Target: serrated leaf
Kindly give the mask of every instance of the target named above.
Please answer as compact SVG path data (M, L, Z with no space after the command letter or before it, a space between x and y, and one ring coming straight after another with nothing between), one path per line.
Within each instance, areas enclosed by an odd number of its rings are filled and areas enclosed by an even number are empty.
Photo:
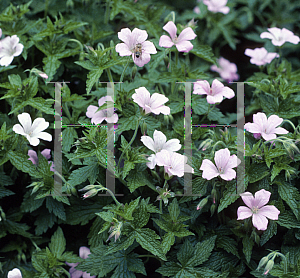
M245 256L247 263L249 263L251 258L252 250L254 244L253 240L249 237L244 237L242 241L243 245L243 252Z
M218 248L222 248L229 253L231 253L239 258L240 258L239 253L238 255L237 243L234 239L227 236L222 236L217 238L217 246Z
M216 61L211 47L207 45L200 45L193 43L194 46L193 49L189 52L211 63L216 63Z
M153 230L146 228L147 229L142 229L136 230L135 235L136 240L142 247L150 252L154 255L165 261L167 260L165 256L161 246L158 240L156 240L160 238Z
M89 94L94 84L98 81L101 76L103 72L103 70L102 68L98 68L90 71L87 76L86 86L86 90L87 94Z
M175 237L173 233L171 232L169 232L165 234L162 238L162 249L165 254L167 253L175 242Z
M54 215L55 215L61 219L63 220L67 220L66 219L65 209L62 203L56 200L51 197L47 196L49 197L46 197L46 206L50 213L53 211Z
M172 202L168 207L168 209L170 216L173 221L176 221L180 213L180 209L176 198L174 198Z
M43 70L48 76L48 81L51 81L57 70L61 64L62 63L58 60L56 56L52 55L46 57L44 57L43 60L44 65Z
M227 188L223 193L223 195L221 199L220 198L220 203L218 207L218 213L219 213L224 209L228 207L229 205L233 203L240 197L238 193L237 195L237 191L236 187L233 182L230 182L226 184L226 188Z
M288 229L293 228L300 228L300 221L297 220L294 214L290 211L284 211L279 214L278 219L276 222L281 226L288 228Z
M64 251L65 251L66 245L66 241L64 237L62 229L59 226L56 232L55 232L51 238L51 242L49 243L49 247L51 251L56 257L56 258L60 258Z
M249 183L253 183L260 180L269 175L269 170L267 166L268 165L262 164L251 164L249 168L247 169L247 173L249 181Z
M260 245L262 246L272 237L277 234L277 226L276 222L272 221L274 220L269 220L269 224L268 225L267 230L264 231L263 234L260 239Z

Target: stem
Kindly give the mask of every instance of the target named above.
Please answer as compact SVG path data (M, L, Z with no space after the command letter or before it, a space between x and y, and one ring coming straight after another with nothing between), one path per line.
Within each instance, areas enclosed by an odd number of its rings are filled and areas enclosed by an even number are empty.
M226 149L226 146L224 142L222 141L218 141L213 147L212 152L213 154L217 145L222 144Z
M104 19L104 23L107 24L108 24L109 19L110 15L110 0L106 0L106 7Z
M80 41L79 41L75 39L70 39L67 41L71 41L76 42L80 47L82 53L83 51L83 46Z
M110 82L114 82L113 79L110 68L107 68L107 70L108 78Z
M120 163L124 154L126 151L131 145L135 139L135 138L137 134L138 129L141 118L142 117L140 117L137 122L137 125L133 136L131 140L122 153L118 163L118 169L120 164Z
M285 121L284 119L282 123L286 122L290 123L291 127L292 126L295 132L296 128L294 124L289 120L285 119Z
M215 103L213 106L209 106L208 111L207 112L201 120L202 121L206 118L211 110L213 110L216 105Z
M171 72L171 50L169 53L169 72Z
M125 73L126 70L129 64L130 60L129 58L128 60L123 71L119 82L121 83L123 80Z
M179 54L178 50L176 50L175 53L175 63L177 68L178 68L178 64L179 56L178 58Z
M45 3L44 17L46 18L47 16L48 8L49 0L46 0Z

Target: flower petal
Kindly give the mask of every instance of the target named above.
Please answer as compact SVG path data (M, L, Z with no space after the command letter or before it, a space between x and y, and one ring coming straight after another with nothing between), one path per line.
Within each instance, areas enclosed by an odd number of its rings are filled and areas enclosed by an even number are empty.
M197 35L194 32L191 27L188 27L186 28L182 31L178 37L178 43L185 41L187 41L195 39Z
M281 127L277 127L279 128L275 128L274 133L279 134L287 134L290 132L285 129Z
M141 136L141 139L140 139L145 146L149 149L155 152L154 144L154 140L151 137L147 136Z
M18 119L22 126L23 126L24 130L25 134L26 133L31 129L32 121L30 115L28 113L24 112L24 113L18 115Z
M38 118L36 119L35 119L33 123L31 128L32 132L32 137L34 137L34 136L42 131L43 131L48 128L49 124L49 122L46 122L44 118Z
M157 51L154 44L153 43L149 41L145 41L142 45L143 52L142 56L146 54L156 54L157 52Z
M160 131L155 130L153 134L154 143L155 151L155 153L158 149L162 149L164 144L166 143L167 139L165 135Z
M131 30L128 28L124 28L119 32L118 33L118 38L122 41L129 47L130 45L131 34Z
M82 246L81 248L80 246L79 252L79 256L84 259L88 258L88 255L91 254L90 249L88 247Z
M210 90L210 86L208 82L209 81L204 80L202 81L196 81L194 84L194 89L193 93L196 94L202 95L209 94Z
M147 31L136 28L134 28L132 32L132 36L131 38L133 45L137 45L136 44L145 42L148 37Z
M258 214L260 214L270 219L274 220L278 220L278 216L280 213L280 212L275 206L271 205L266 205L259 209Z
M253 214L252 219L253 226L257 228L259 230L265 230L267 229L268 221L266 217L262 215L258 214Z
M230 157L230 150L229 152L228 148L224 148L226 149L221 149L215 152L214 160L218 169L221 169L219 168L225 169L227 164Z
M253 214L251 210L252 209L248 209L250 208L244 206L240 206L237 211L237 212L238 217L237 220L241 220L251 217Z
M163 149L167 149L166 150L174 152L180 150L181 148L180 140L178 139L172 139L168 141L163 145Z
M27 160L31 160L33 164L37 164L38 160L37 153L33 150L28 150L28 156L31 157Z
M18 134L22 135L26 135L26 134L23 127L19 124L15 124L13 127L13 131Z
M51 150L49 149L44 149L41 153L48 161L51 157L51 153L50 155Z
M175 26L174 22L170 21L163 27L164 30L168 32L172 40L174 40L175 36L176 38L177 29L176 24Z
M223 95L221 94L218 94L214 95L207 95L207 99L206 97L208 103L210 104L221 103L223 100Z
M253 207L255 204L255 200L251 192L243 192L245 193L241 193L240 195L243 201L249 208L253 208Z
M202 177L205 179L210 180L219 175L219 173L216 167L210 160L206 159L205 158L202 162L200 169L201 170L203 171Z
M235 170L228 168L228 170L227 168L223 174L220 174L220 177L225 180L228 181L232 180L236 178L236 174Z
M38 138L51 142L52 140L52 135L48 133L44 132L39 132L41 133L38 133L36 137L31 137L32 139L34 138Z
M270 198L271 194L270 192L263 189L260 190L255 193L255 205L253 206L258 206L256 207L260 208L268 203Z
M129 48L128 45L127 45L124 43L121 43L117 44L115 48L116 52L118 52L120 56L130 56L132 53Z
M179 52L184 52L186 53L190 51L191 49L192 51L193 45L191 42L187 41L181 41L177 43L176 42L176 47Z
M163 35L160 37L159 44L160 47L171 48L174 44L174 43L169 36Z

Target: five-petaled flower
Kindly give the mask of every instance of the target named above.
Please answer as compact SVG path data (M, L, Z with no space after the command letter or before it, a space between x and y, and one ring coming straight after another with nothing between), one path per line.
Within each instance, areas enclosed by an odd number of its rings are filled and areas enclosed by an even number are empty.
M271 115L268 119L266 115L266 114L259 112L258 113L253 115L253 123L246 123L245 125L245 129L250 132L255 134L254 135L254 136L257 140L261 135L266 141L274 139L277 137L276 134L285 134L289 133L287 130L281 127L276 127L279 126L282 122L284 120L276 115Z
M80 263L71 263L65 262L68 266L72 266L71 267L69 271L71 278L81 278L79 277L88 278L96 278L96 276L91 276L89 273L74 269ZM90 249L84 246L81 246L79 250L79 255L82 259L86 259L91 252L90 253Z
M19 115L18 114L18 119L21 124L17 124L13 126L13 131L18 134L20 134L26 137L29 142L31 146L37 146L40 142L39 138L48 141L52 141L52 135L48 133L42 131L48 128L50 122L46 122L44 118L39 118L35 119L33 123L32 122L30 115L25 112Z
M0 43L0 65L2 66L6 66L10 65L13 60L14 56L19 56L22 52L24 47L20 42L19 44L19 39L16 34L12 36L8 36L1 40ZM0 38L2 35L2 31L0 28Z
M218 176L227 181L229 181L235 178L236 176L236 172L231 168L237 167L241 162L241 160L235 155L231 155L230 157L230 152L227 147L226 149L221 149L215 152L215 155L214 160L216 164L216 167L210 160L206 159L203 160L201 165L200 170L204 170L203 171L202 177L205 179L210 180Z
M230 9L230 8L226 6L227 2L227 0L203 0L203 3L208 6L208 10L214 13L220 12L221 13L225 14L229 13Z
M279 57L280 56L276 53L272 52L268 53L266 49L263 46L262 48L248 49L245 50L244 54L250 57L251 57L250 62L258 66L264 65L271 62L274 58Z
M237 68L236 64L232 63L226 59L222 57L220 57L217 61L220 67L219 67L216 65L212 65L210 69L213 71L217 72L220 74L221 78L228 82L231 82L239 79L239 75L237 73Z
M18 268L14 268L14 269L8 272L8 274L7 278L22 278L22 276L21 272Z
M28 156L29 156L28 160L31 160L34 165L38 164L38 158L37 153L33 150L28 150ZM51 153L50 155L51 150L49 149L45 149L40 153L48 160L51 158ZM48 165L49 164L51 163L51 165L50 170L54 172L55 172L54 168L55 166L53 162L52 161L48 161Z
M187 157L183 155L165 150L162 150L156 154L156 164L160 166L164 166L165 173L167 173L169 177L175 175L181 178L184 174L184 172L194 173L194 169L189 165L187 163Z
M179 140L177 139L172 139L168 141L167 140L166 136L160 131L155 130L153 134L153 140L151 137L147 136L142 136L141 139L142 143L148 148L156 153L161 152L159 151L165 150L173 152L177 151L181 149L181 145ZM151 169L155 168L156 163L155 159L157 154L153 154L147 159L151 162L146 163L147 166Z
M161 113L165 115L169 115L170 113L170 108L164 105L169 99L165 96L161 94L155 93L151 96L150 97L150 93L145 87L141 87L137 89L135 89L136 94L135 92L132 96L132 97L134 101L135 102L142 108L145 110L145 114L147 114L151 112L157 115Z
M207 99L206 97L208 103L213 104L222 102L223 98L223 96L226 98L230 99L234 97L235 95L233 90L228 87L225 87L221 82L216 79L212 81L212 84L211 88L207 80L201 81L196 81L194 84L194 89L193 93L196 94L203 95L207 95Z
M169 33L170 37L165 35L161 35L159 42L159 46L167 48L171 48L174 44L179 52L189 52L193 47L192 43L189 41L195 39L196 35L190 26L186 28L180 33L178 37L177 38L176 32L177 34L177 28L175 24L171 21L170 21L162 28Z
M115 113L113 113L115 108L111 107L111 108L104 109L97 112L98 109L107 101L109 101L114 102L111 96L105 96L101 98L100 98L98 102L99 107L92 105L88 106L86 114L86 116L92 119L90 123L99 124L104 120L108 121L106 122L109 123L116 123L118 120L118 115Z
M237 220L242 220L247 218L252 217L252 222L254 227L255 227L259 230L266 230L267 228L268 222L267 218L274 220L278 220L278 216L280 212L275 206L271 205L266 205L269 201L271 194L270 192L262 189L255 193L255 197L249 192L245 192L240 195L247 206L240 206L237 211L238 216Z
M263 38L267 38L272 40L272 44L276 46L282 46L285 42L289 42L294 44L298 44L300 40L300 39L298 36L294 35L294 33L285 28L281 29L276 27L271 27L273 28L268 28L268 31L270 32L264 32L260 34L260 37Z
M156 54L157 52L155 47L153 43L146 40L148 36L147 31L136 28L132 31L128 28L123 28L118 34L118 38L125 43L120 43L116 45L116 52L118 52L120 56L132 56L134 62L137 66L142 67L150 61L150 54Z

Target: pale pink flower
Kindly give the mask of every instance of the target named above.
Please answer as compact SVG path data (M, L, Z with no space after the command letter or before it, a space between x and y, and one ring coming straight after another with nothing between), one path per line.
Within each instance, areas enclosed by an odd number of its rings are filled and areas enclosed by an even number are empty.
M68 266L72 266L71 267L69 271L71 278L81 278L79 277L88 278L96 278L96 276L91 276L89 273L74 269L80 263L71 263L65 262ZM84 246L81 246L79 250L79 255L82 259L86 259L91 252L90 253L90 249Z
M230 152L227 148L219 150L217 152L216 150L214 159L216 166L210 161L211 160L205 159L203 160L201 165L200 170L204 170L203 171L202 177L205 179L210 180L214 178L215 177L219 176L223 179L229 181L235 178L236 178L236 172L231 168L234 168L238 166L241 162L241 160L235 155L231 155L230 157Z
M153 134L154 141L151 137L147 136L143 136L142 135L141 140L145 146L155 152L156 154L162 150L165 150L173 152L181 149L181 145L179 140L177 139L172 139L168 141L167 140L166 136L160 131L155 130ZM145 164L151 169L155 168L156 163L155 159L157 155L153 154L152 154L148 160L151 161Z
M132 31L128 28L123 28L118 34L118 38L125 43L120 43L116 45L116 52L118 52L120 56L132 56L134 62L137 66L142 67L150 61L150 54L156 54L157 52L155 47L153 43L146 40L148 36L147 31L136 28ZM141 54L137 55L137 53L138 52Z
M184 174L185 167L186 167L189 173L194 173L194 169L190 166L187 163L187 157L183 155L165 150L163 150L156 154L156 164L160 166L164 166L165 173L167 173L170 177L174 175L179 176L177 177L182 177Z
M108 121L106 122L109 123L116 123L118 120L118 115L115 113L112 112L116 109L115 108L111 108L103 109L97 112L98 109L107 101L109 101L114 102L111 96L104 96L98 100L98 103L99 107L92 105L88 106L86 114L86 116L92 119L90 123L99 124L104 120Z
M267 118L266 114L259 112L258 113L253 115L253 123L246 123L245 125L245 129L250 132L253 133L255 138L259 138L261 135L266 141L277 138L276 134L285 134L289 133L287 130L281 127L276 127L279 126L282 122L284 120L276 115L271 115L267 120Z
M195 8L194 6L193 12L197 14L200 14L201 12L199 7L197 5Z
M282 46L285 42L289 42L294 44L298 44L300 40L300 39L298 36L294 35L294 33L285 28L281 29L280 29L276 27L271 27L273 28L268 28L268 31L270 32L264 32L260 34L260 38L267 38L272 40L272 44L276 46Z
M8 274L7 278L22 278L22 276L21 272L18 268L14 268L14 269L8 272ZM0 36L1 38L1 34Z
M28 150L28 156L29 156L28 160L31 160L34 165L38 164L38 158L37 153L33 150ZM48 160L51 158L51 153L50 155L51 150L49 149L45 149L40 153ZM54 172L55 171L54 168L55 166L53 162L52 161L48 161L48 163L49 165L50 163L52 164L50 168L50 170Z
M26 137L30 144L30 145L37 146L40 142L39 138L48 141L52 141L52 135L48 133L42 131L48 128L50 122L46 122L44 118L38 118L34 120L33 125L30 115L25 112L19 115L18 114L18 119L21 124L17 124L13 126L13 131L18 134L20 134Z
M250 62L258 66L264 65L271 62L274 58L278 57L280 56L276 53L270 52L269 54L267 51L263 46L262 48L248 49L245 50L244 54L250 57L251 57Z
M227 0L203 0L203 3L208 6L208 10L214 13L215 13L219 12L224 14L228 14L230 10L230 8L226 6L227 2Z
M220 67L216 66L217 65L212 65L210 69L213 71L217 72L220 74L221 78L228 82L231 82L239 79L239 75L237 73L237 68L236 64L232 63L226 59L222 57L220 57L217 61Z
M262 189L255 193L255 197L249 192L245 192L240 195L247 206L240 206L237 211L238 216L237 220L242 220L247 218L252 217L252 222L254 227L255 227L259 230L266 230L267 228L268 222L267 218L274 220L278 220L278 216L280 212L275 206L271 205L266 205L269 201L271 194L270 192Z
M169 33L170 37L165 35L161 35L159 42L159 46L167 48L171 48L174 44L179 52L189 52L193 47L192 43L189 41L195 39L196 35L190 26L186 28L180 33L178 37L177 38L176 32L177 34L177 28L174 22L170 21L162 28Z
M211 88L207 80L201 81L196 81L194 84L194 89L193 93L196 94L203 95L207 95L207 102L211 104L219 103L223 101L223 97L230 99L234 97L235 95L233 90L228 87L225 87L221 82L216 79L212 81L212 85Z
M12 36L8 36L1 40L0 43L0 65L2 66L6 66L10 65L13 60L13 59L15 56L19 56L22 52L24 47L20 42L19 44L19 39L16 34Z
M150 93L145 87L141 87L137 89L135 89L136 94L135 92L132 96L132 97L135 103L136 103L142 108L145 110L145 114L147 114L151 112L157 115L161 113L165 115L169 115L170 113L170 108L164 105L169 99L165 96L161 94L155 93L151 96L150 97Z

